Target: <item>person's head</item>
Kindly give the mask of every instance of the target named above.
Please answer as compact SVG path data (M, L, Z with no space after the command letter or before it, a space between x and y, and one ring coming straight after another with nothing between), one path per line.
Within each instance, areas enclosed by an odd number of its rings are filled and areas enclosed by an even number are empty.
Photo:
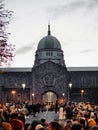
M72 126L71 130L84 130L83 126L82 125L78 123L74 123Z
M69 123L68 122L65 126L65 129L63 130L71 130L72 125Z
M57 122L53 121L49 123L47 129L48 130L61 130L62 128L60 124Z
M44 127L43 128L39 128L39 130L46 130Z
M86 128L86 124L87 126L85 119L84 118L80 118L79 120L80 124L82 124L84 128Z
M69 120L66 120L66 124L68 124L72 125L72 123L73 123L71 119L67 119Z
M30 125L30 123L26 123L24 126L24 129L27 130L28 130L28 129Z
M46 119L45 121L45 118L42 118L40 119L41 123L45 123Z
M29 130L35 130L35 127L39 124L41 124L39 120L33 120L29 127Z
M17 113L13 113L10 115L11 119L15 119L18 118L18 114Z
M89 119L88 122L88 126L91 127L95 125L96 125L96 121L93 119Z
M90 130L98 130L98 125L95 125L91 127Z
M11 123L12 129L15 130L22 130L24 126L22 122L22 121L14 119L11 121Z
M35 127L35 130L40 130L38 129L44 128L43 125L39 124L38 123Z
M40 121L40 123L44 126L48 126L48 123L45 118L41 118Z

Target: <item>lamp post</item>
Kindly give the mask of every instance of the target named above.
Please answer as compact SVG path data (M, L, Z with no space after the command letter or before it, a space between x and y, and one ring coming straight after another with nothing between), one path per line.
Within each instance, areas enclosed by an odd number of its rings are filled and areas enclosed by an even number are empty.
M22 85L23 91L25 89L26 85L24 82Z
M68 88L68 103L70 100L70 92L72 87L72 83L69 83Z
M20 101L24 101L25 99L25 91L24 91L26 87L26 84L24 83L22 83L23 93L22 94L22 98L21 96L22 100Z
M35 94L33 92L32 94L32 104L34 102L34 98Z
M16 92L17 91L13 90L11 92L12 96L13 103L14 101L14 97L15 99L14 95L15 97Z
M1 94L0 98L0 102L2 102L2 87L0 85L0 96Z
M85 93L84 89L81 89L81 103L84 99L84 91Z
M65 95L65 93L62 93L63 98Z

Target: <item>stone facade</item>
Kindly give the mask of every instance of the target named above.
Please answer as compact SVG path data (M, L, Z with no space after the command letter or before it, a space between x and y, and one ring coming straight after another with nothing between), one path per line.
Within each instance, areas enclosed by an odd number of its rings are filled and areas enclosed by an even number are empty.
M57 97L61 97L63 92L64 94L65 92L66 98L67 96L67 91L68 77L68 73L66 68L61 66L61 65L56 64L50 61L47 62L42 64L38 66L33 68L32 71L32 73L33 71L32 76L33 81L32 79L33 88L32 88L35 94L39 96L40 99L42 95L46 92L51 91L57 95Z
M94 71L94 67L91 69L86 71L84 66L82 69L73 67L73 69L67 68L60 65L54 63L50 61L47 62L42 64L38 66L31 68L11 68L7 70L5 69L3 69L3 73L0 74L0 101L4 102L17 101L15 102L21 101L19 102L28 101L32 100L32 94L34 91L34 98L40 100L38 99L42 100L43 95L49 91L55 93L57 97L58 98L62 97L62 93L65 93L64 97L67 98L68 96L68 84L71 80L72 86L72 87L70 91L69 92L71 101L81 101L81 90L83 89L84 91L82 100L87 102L89 101L93 103L97 103L98 101L98 93L97 95L98 89L98 69L97 67ZM25 89L22 88L22 84L25 83L26 85ZM16 91L15 95L12 94L12 90L14 90Z
M70 71L71 79L73 85L72 86L71 94L72 98L73 99L77 101L81 101L81 91L83 88L84 92L82 101L83 100L89 102L89 101L93 103L95 102L96 103L98 102L97 98L98 100L97 95L96 98L94 96L95 93L96 96L97 94L96 94L98 90L98 70L96 67L96 71L92 70L86 71ZM93 95L92 91L93 92L95 89L95 87L97 91L95 91Z

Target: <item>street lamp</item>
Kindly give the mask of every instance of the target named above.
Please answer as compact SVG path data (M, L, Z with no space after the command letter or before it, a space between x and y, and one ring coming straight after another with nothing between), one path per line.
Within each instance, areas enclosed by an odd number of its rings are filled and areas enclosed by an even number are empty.
M24 83L22 83L23 93L21 95L21 101L24 101L26 96L25 95L25 91L24 91L26 87L26 84Z
M16 91L14 90L11 91L12 97L13 102L14 100L14 96L16 93Z
M17 93L15 92L17 91L13 90L11 91L12 95L15 95Z
M68 88L68 103L70 100L70 92L72 87L72 83L69 83Z
M65 95L65 93L62 93L63 98Z
M71 90L72 86L72 83L69 83L69 87Z
M36 94L32 93L32 103L34 100L34 95Z
M84 91L85 93L84 89L81 89L81 101L83 101L84 95Z
M23 91L25 89L26 85L24 82L22 85Z

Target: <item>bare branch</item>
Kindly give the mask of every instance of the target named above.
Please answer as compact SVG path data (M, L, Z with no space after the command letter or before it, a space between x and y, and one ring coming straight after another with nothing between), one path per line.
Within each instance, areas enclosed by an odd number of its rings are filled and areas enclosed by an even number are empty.
M13 11L9 11L5 9L4 8L3 0L0 0L0 66L2 66L10 63L10 61L13 61L14 54L13 54L15 47L13 44L9 44L8 41L8 35L11 34L7 32L6 29L8 25L10 22L10 21Z

